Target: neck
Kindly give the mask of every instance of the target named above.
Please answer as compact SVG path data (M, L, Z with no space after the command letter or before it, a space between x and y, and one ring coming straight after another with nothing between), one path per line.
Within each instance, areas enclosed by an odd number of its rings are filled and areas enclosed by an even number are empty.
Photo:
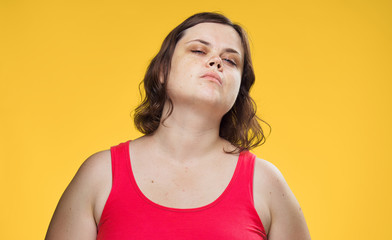
M227 145L228 142L219 137L219 133L221 117L218 116L209 112L194 111L194 109L187 107L182 108L177 105L173 110L172 114L161 124L152 136L155 144L169 157L181 161L190 160L217 153L217 148L221 153L224 146ZM165 114L169 110L165 105L164 111Z

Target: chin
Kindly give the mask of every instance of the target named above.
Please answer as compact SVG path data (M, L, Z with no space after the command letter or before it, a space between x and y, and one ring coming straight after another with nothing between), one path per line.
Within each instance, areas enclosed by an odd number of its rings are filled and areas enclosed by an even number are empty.
M197 99L204 104L211 104L216 105L222 104L222 100L223 100L220 92L215 89L203 89L203 90L196 93L195 94L194 98Z
M214 114L222 115L222 116L230 110L230 108L227 103L220 98L213 96L206 96L200 97L202 96L198 97L200 98L194 99L194 102L201 106L205 109L212 109Z
M171 97L174 102L179 103L190 107L197 108L213 109L214 113L218 113L223 115L230 110L231 107L229 103L230 99L225 98L220 90L214 86L205 86L202 88L197 88L190 91L183 91L181 92L177 91L176 94L171 94Z

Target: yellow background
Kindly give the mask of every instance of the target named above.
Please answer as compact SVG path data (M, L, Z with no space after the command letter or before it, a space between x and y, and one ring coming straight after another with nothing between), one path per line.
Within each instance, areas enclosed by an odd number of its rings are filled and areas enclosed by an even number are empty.
M137 88L148 64L168 32L188 16L201 11L219 11L243 25L248 30L252 44L256 81L252 94L258 105L259 114L272 125L272 132L266 144L253 151L261 158L267 159L280 169L301 204L313 239L390 239L392 193L391 188L392 156L391 152L392 120L392 70L392 6L391 1L326 1L204 1L42 1L0 0L0 192L0 239L43 239L52 214L61 195L80 165L89 155L140 135L134 128L130 113L140 100Z

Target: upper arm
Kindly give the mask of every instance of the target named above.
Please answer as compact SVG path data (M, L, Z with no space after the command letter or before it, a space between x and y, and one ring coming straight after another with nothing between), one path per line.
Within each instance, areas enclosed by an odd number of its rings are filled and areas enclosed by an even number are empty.
M94 217L94 205L97 197L100 184L102 177L105 173L105 169L110 161L110 151L104 151L95 154L88 158L81 166L69 185L64 192L57 206L48 229L47 234L45 239L49 240L54 239L96 239L97 229L96 223Z
M268 240L278 240L291 239L306 240L310 239L310 235L303 213L299 204L280 171L272 164L264 160L258 159L258 167L259 175L263 175L258 179L262 179L263 183L259 185L263 190L263 196L269 196L264 198L270 214L270 220L268 236Z

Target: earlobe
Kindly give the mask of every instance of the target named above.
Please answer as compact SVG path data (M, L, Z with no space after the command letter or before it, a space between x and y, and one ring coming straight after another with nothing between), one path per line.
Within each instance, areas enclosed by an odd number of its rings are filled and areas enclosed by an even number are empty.
M159 80L161 84L164 84L164 78L162 73L160 74L159 75Z
M164 80L164 76L163 71L161 68L159 75L159 82L163 85L165 81Z

